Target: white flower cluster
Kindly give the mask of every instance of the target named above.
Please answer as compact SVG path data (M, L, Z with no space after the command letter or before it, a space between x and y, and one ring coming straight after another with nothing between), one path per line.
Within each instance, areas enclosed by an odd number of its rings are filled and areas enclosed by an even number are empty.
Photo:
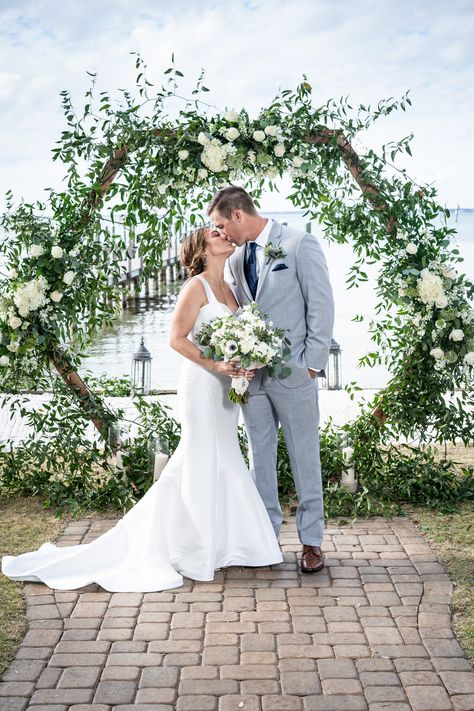
M228 316L217 318L204 325L197 334L197 342L203 348L205 357L226 361L238 360L244 369L255 369L271 365L283 364L284 346L283 331L274 327L272 322L267 323L259 312L255 302L244 307L240 317ZM229 399L234 402L245 403L248 397L247 391L249 383L246 377L232 379Z
M417 282L417 286L419 297L425 304L434 305L440 309L445 308L448 304L448 298L446 294L441 276L425 267L420 273L420 277Z
M205 326L198 335L198 342L202 345L211 349L213 357L223 360L239 359L246 368L252 364L261 366L270 364L281 351L283 342L282 332L273 327L273 323L265 321L256 308L255 304L249 304L244 307L239 317L227 316L215 319Z
M45 325L54 317L54 310L53 303L58 303L63 297L63 292L58 290L48 291L51 287L47 279L43 274L28 281L12 282L20 277L17 269L11 268L8 275L12 281L8 284L3 284L6 289L0 297L0 321L4 322L10 330L10 340L5 347L11 353L15 353L19 350L22 343L22 333L27 331L31 324L28 319L34 311L35 318ZM26 258L36 258L46 254L46 249L38 244L31 244ZM65 250L55 243L51 248L49 253L53 259L58 260L64 258ZM70 286L76 277L76 271L68 270L62 275L62 281L66 286ZM0 356L0 366L8 366L10 357L5 353ZM69 251L69 256L74 257L79 253L79 246ZM27 361L28 355L24 353L22 357L23 366Z
M245 357L255 363L267 366L279 352L282 344L281 337L275 334L274 330L250 305L246 305L239 318L227 317L217 319L210 340L210 345L217 351L221 352L225 360Z
M227 168L226 159L230 152L229 148L231 144L223 144L219 139L215 138L210 139L206 134L200 133L198 137L198 142L204 147L201 156L201 161L207 168L213 172L222 172Z
M26 318L30 312L39 309L47 301L46 293L48 286L48 282L44 276L40 276L36 278L19 285L15 290L13 296L13 301L16 306L21 317Z

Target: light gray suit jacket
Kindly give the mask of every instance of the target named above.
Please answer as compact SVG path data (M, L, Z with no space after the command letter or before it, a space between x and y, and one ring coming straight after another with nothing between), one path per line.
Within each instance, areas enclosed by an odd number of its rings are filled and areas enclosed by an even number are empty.
M291 342L291 354L288 363L292 374L279 382L287 388L296 388L308 379L308 367L321 371L327 367L330 342L333 334L334 316L334 300L325 256L316 237L301 230L282 225L275 221L269 235L268 242L281 249L286 255L280 258L265 257L260 273L255 299L261 312L278 327L286 330L286 335ZM230 284L240 305L245 305L253 300L244 273L245 244L235 250L226 263L226 279ZM262 370L259 370L249 386L249 394L258 390L262 382Z

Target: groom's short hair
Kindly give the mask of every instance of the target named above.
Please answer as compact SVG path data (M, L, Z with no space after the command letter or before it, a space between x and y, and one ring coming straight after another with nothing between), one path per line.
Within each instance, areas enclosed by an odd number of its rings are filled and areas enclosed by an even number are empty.
M230 186L220 189L212 199L206 214L211 215L213 211L217 210L224 218L229 219L234 210L241 210L251 215L256 215L257 211L250 195L243 188L236 186Z

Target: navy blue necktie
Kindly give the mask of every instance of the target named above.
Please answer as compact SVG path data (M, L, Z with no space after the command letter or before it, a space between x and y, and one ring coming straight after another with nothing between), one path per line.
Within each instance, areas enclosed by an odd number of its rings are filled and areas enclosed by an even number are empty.
M253 298L255 298L258 280L257 271L256 251L257 245L255 241L247 243L248 248L249 248L245 259L244 270L245 276Z

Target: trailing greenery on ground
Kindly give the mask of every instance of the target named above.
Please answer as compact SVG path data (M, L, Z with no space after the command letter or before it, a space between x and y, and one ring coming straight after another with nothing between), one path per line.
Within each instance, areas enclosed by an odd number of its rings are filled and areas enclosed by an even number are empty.
M89 421L65 385L58 383L60 390L52 401L29 413L27 421L32 430L28 438L18 444L0 441L0 491L12 494L43 496L46 507L52 508L60 515L61 511L99 510L110 507L124 511L134 504L153 484L153 462L155 442L157 437L172 455L180 439L180 425L171 415L168 407L158 401L152 402L138 396L132 399L138 411L135 422L126 422L122 411L116 412L116 425L122 429L119 457L112 445L97 438L93 443L86 438ZM454 511L461 501L474 500L474 468L468 465L456 466L453 461L439 458L437 449L428 445L416 447L390 444L374 416L370 421L363 417L341 427L335 427L330 420L320 431L320 447L326 517L343 516L391 515L401 513L405 503L420 504L443 511ZM278 479L282 501L290 505L296 498L291 468L283 436L280 430L278 445ZM354 495L341 485L342 472L354 462L359 485ZM247 443L245 431L241 426L239 436L242 452L247 456ZM354 453L349 463L343 455L343 449L350 444Z

